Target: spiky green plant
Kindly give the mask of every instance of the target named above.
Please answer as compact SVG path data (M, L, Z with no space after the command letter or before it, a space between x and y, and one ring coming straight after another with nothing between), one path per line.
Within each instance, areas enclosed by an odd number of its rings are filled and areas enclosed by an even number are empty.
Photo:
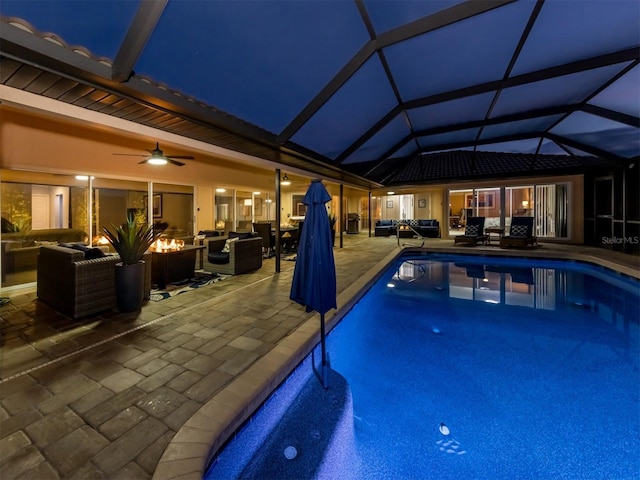
M335 225L337 220L337 218L335 214L330 213L328 216L331 229L335 229Z
M142 259L144 254L158 237L161 232L155 233L153 227L142 223L138 223L133 215L128 215L126 222L120 226L112 225L112 231L105 227L103 230L104 234L110 243L119 255L122 262L126 265L136 264Z

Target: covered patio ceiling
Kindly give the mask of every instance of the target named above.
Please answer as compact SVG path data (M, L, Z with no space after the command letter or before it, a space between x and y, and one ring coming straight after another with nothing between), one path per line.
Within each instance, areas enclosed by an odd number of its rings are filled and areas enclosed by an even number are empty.
M0 83L122 118L364 187L374 187L559 173L580 173L597 164L633 164L640 154L640 4L637 0L443 0L235 1L171 0L143 1L3 0L0 4Z

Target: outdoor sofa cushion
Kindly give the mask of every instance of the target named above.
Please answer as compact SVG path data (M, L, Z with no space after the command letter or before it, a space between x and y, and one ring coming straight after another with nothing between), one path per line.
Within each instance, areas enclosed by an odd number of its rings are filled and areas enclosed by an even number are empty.
M89 260L104 257L105 255L104 251L97 247L90 247L86 245L79 243L62 243L58 245L66 248L70 248L78 251L83 252L85 260Z
M229 252L226 252L220 251L218 252L212 252L208 253L207 257L209 262L216 265L221 265L228 264L229 262Z

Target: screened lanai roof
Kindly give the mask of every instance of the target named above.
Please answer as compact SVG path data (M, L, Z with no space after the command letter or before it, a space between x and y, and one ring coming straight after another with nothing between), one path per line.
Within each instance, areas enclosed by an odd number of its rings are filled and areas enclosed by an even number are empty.
M461 1L449 0L231 1L143 1L1 0L2 83L230 148L356 183L384 185L563 171L579 173L593 164L632 162L640 155L640 4L639 0L577 0Z

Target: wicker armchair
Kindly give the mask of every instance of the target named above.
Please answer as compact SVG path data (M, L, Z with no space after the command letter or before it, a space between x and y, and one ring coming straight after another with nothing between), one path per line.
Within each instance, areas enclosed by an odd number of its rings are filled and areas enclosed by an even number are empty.
M257 236L240 240L230 243L228 255L222 252L228 237L214 237L208 241L207 255L204 261L204 270L209 272L230 275L238 274L256 270L262 267L262 237Z
M110 255L85 261L83 252L62 246L43 246L40 250L37 262L37 294L38 298L60 312L74 319L106 311L117 307L115 287L115 265L120 262L120 257L116 255ZM151 283L151 253L146 253L144 257L145 263L145 282L144 297L149 299Z

